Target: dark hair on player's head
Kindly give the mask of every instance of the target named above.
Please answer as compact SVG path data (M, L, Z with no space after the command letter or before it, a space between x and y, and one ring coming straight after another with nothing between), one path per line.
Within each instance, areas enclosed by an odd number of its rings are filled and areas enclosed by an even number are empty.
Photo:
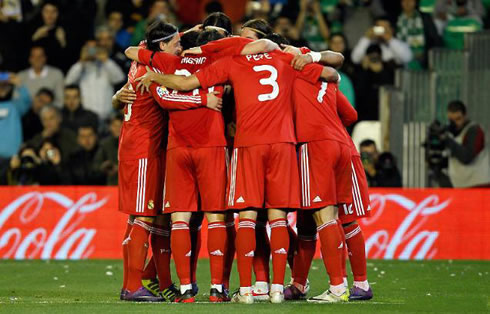
M202 32L197 39L197 45L199 46L204 45L209 42L221 39L226 37L216 30L212 29L211 29L212 30L207 30Z
M196 31L189 31L191 32L187 32L181 36L181 45L183 50L190 49L190 48L198 46L200 44L197 44L197 40L200 34L200 32Z
M38 95L42 95L40 94L48 95L48 97L50 97L53 102L55 96L52 90L47 88L42 88L35 94Z
M158 19L149 25L146 31L145 37L148 49L154 51L160 51L160 42L168 43L174 37L170 36L178 31L177 28L173 25L169 23L166 23Z
M375 147L376 145L374 141L375 140L369 139L365 139L367 140L363 140L360 144L360 147L365 147L374 145Z
M222 4L218 1L211 1L207 3L205 7L205 12L209 14L211 13L218 12L223 12L223 8Z
M277 44L280 46L282 45L280 44L288 45L290 44L289 40L282 35L277 33L273 33L263 38L268 39Z
M465 105L462 101L458 100L452 100L448 105L447 111L454 113L456 112L460 112L464 115L465 115L467 110Z
M246 22L242 25L242 29L245 28L249 28L253 30L257 35L258 38L260 39L271 34L272 34L272 29L268 22L266 20L262 19L253 19Z
M221 12L215 12L210 14L209 14L203 22L203 29L204 27L205 31L207 26L212 26L221 28L225 30L227 34L226 33L227 36L231 34L232 34L232 23L229 17L225 14Z
M80 89L79 85L75 84L68 84L70 85L66 85L64 88L64 90L71 89L76 89L79 93L80 95Z

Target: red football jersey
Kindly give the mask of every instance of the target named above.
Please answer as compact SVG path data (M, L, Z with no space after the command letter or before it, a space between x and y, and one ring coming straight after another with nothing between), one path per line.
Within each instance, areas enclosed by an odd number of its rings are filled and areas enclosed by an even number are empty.
M124 119L119 140L119 160L132 160L153 157L160 155L164 146L166 123L164 112L155 102L153 96L149 93L141 93L136 91L136 100L131 104L126 105L124 111ZM128 80L131 89L136 90L136 84L135 79L145 74L146 70L145 66L137 63L133 62L129 71Z
M339 91L337 95L337 100L338 114L344 126L348 126L357 121L357 113L356 111L342 92ZM354 143L348 133L344 127L344 131L348 139L348 142L350 146L352 156L360 156L360 155Z
M246 38L235 36L229 37L210 42L200 47L203 53L202 54L212 56L216 60L225 57L229 56L240 55L241 52L245 45L253 41L253 40Z
M317 140L333 140L347 144L348 142L344 131L345 129L338 115L337 104L338 83L317 82L312 84L303 80L296 80L293 90L293 97L295 112L295 120L296 134L299 142L309 142Z
M293 122L292 89L295 78L301 78L313 83L318 80L324 67L314 64L308 65L301 71L296 71L289 65L293 56L279 51L274 51L270 53L222 58L211 65L196 73L202 87L206 87L229 82L233 85L236 105L237 125L234 147L239 147L275 143L296 141Z
M192 110L169 110L169 130L168 149L184 146L191 147L205 147L226 146L226 140L224 134L224 123L222 113L203 107ZM141 49L138 56L139 61L144 64L151 64L155 69L168 74L190 75L206 65L211 63L211 58L205 55L181 57L165 53L157 53L152 56L152 51ZM197 89L191 92L188 96L188 101L203 101L206 97L206 92L211 92L214 88L205 89ZM160 88L158 95L164 95L168 96L173 94L173 92L169 92L164 88ZM216 87L216 91L220 92L219 97L222 97L223 91L223 87ZM200 94L204 99L198 100Z

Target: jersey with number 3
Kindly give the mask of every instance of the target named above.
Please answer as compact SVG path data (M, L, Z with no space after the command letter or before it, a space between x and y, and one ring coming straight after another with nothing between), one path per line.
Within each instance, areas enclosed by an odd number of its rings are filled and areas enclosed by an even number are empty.
M236 56L223 58L196 73L202 87L204 88L218 84L229 82L233 85L236 105L237 127L235 138L235 147L242 147L265 144L280 143L296 143L293 121L292 90L295 79L303 79L312 83L318 81L323 69L320 65L312 64L304 67L303 71L296 71L289 65L293 56L279 51L254 55Z
M119 160L134 160L144 158L149 158L159 156L162 152L166 138L166 123L165 112L156 103L151 93L141 93L136 91L136 100L131 104L126 105L124 111L124 119L119 140ZM130 84L130 89L136 90L137 82L134 80L146 73L146 67L133 61L128 76L128 81Z

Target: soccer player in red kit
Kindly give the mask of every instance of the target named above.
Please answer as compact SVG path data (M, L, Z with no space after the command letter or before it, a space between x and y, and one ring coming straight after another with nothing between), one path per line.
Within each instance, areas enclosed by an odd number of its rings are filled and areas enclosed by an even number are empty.
M172 95L166 98L161 96L158 88L152 88L152 94L146 94L136 93L135 99L126 105L124 119L119 142L119 183L120 211L130 215L128 226L123 244L123 252L125 263L125 278L121 294L122 299L134 301L158 301L162 298L153 296L150 292L141 286L141 278L147 251L149 233L159 229L158 235L165 237L168 243L168 232L161 230L154 223L156 217L163 205L163 181L166 134L166 121L162 109L155 104L154 97L162 98L166 101L173 101L177 104L171 108L185 109L202 106L202 96L194 97L187 95ZM161 39L152 43L150 49L167 51L175 54L181 50L175 27L163 24L150 26L150 32L154 32ZM128 77L128 89L136 89L135 79L146 72L145 67L133 62ZM119 98L116 94L112 101L115 106L120 106ZM158 244L152 242L153 249L159 248ZM171 273L166 271L168 281ZM160 225L164 226L166 222L162 221ZM168 259L167 268L169 267L169 255Z
M293 56L277 51L269 53L223 58L193 75L188 77L170 75L160 76L157 80L160 84L179 90L188 90L201 86L205 88L217 84L230 82L234 88L237 114L237 130L234 143L235 147L230 166L230 180L227 195L228 208L240 210L240 220L236 242L240 280L240 291L234 296L233 301L244 303L254 303L251 288L251 271L255 245L255 223L258 209L267 207L271 233L271 248L273 256L274 277L270 295L272 303L280 303L284 300L283 293L284 275L289 244L285 209L298 207L300 202L298 170L296 160L294 127L292 119L291 87L295 79L304 79L314 83L321 78L338 81L338 75L335 70L315 65L307 66L300 72L293 70L289 64Z
M371 215L371 210L367 180L360 156L351 138L349 137L349 141L351 154L352 182L352 203L343 205L339 212L339 217L341 221L345 237L350 263L354 278L353 286L350 290L349 296L349 300L367 300L372 299L373 293L367 279L367 269L364 236L357 220ZM348 126L357 120L352 117L351 111L354 110L352 106L344 95L340 93L337 98L338 104L338 113L344 125Z

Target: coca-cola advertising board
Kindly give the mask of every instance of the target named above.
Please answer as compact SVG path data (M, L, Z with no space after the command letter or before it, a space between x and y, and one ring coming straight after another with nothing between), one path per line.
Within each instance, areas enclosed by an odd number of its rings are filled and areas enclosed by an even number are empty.
M121 242L126 225L127 217L117 211L118 205L118 192L116 187L0 187L0 257L11 259L75 259L98 258L121 258ZM371 205L372 216L361 221L366 243L366 250L369 258L389 259L490 259L490 189L379 189L371 189ZM201 257L207 257L206 246L206 223L202 229L202 242ZM289 216L291 225L295 224L295 214Z

